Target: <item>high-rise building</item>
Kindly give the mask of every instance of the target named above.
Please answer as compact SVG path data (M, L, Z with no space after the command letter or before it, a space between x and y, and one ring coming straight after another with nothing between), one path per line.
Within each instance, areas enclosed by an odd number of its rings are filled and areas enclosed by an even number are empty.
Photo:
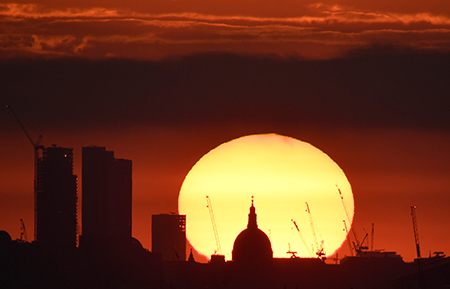
M108 151L103 147L82 147L82 235L80 238L80 247L95 248L130 244L132 239L131 231L132 205L132 160L116 159L113 151Z
M36 241L46 246L65 248L75 248L77 244L77 178L73 173L73 149L63 148L54 146L42 149L42 156L37 159L36 184Z
M159 214L157 215L152 215L152 252L161 254L164 261L172 261L177 260L182 261L186 261L186 215L168 214Z

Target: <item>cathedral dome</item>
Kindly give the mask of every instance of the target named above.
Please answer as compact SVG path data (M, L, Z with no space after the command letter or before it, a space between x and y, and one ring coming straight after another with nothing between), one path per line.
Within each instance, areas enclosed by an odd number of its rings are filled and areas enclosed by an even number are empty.
M232 257L233 261L239 263L258 263L271 261L273 257L273 253L270 241L266 234L257 227L255 208L252 199L252 203L250 210L247 228L242 231L236 238L233 246Z
M0 230L0 245L4 245L9 243L13 240L12 239L9 233L3 230Z

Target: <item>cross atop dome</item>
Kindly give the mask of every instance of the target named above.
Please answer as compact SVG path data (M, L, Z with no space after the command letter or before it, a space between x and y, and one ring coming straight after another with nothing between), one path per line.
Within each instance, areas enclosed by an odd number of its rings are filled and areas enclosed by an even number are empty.
M256 229L258 228L257 223L256 216L257 218L256 211L256 210L254 206L254 196L252 195L251 203L250 212L248 216L248 223L247 228L252 229Z
M266 234L258 228L256 210L254 206L254 195L251 198L251 204L250 211L248 215L248 223L247 228L242 231L236 238L233 246L232 257L233 261L237 264L243 265L246 269L252 270L257 267L266 266L273 258L273 253L270 241Z

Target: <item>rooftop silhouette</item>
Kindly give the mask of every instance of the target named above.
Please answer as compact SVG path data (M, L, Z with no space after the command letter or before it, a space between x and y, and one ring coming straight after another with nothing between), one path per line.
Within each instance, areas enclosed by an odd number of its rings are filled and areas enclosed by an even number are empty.
M75 248L77 244L77 177L73 173L73 149L58 147L54 146L42 149L42 156L37 159L35 208L36 212L36 241L42 245L47 246L71 249Z
M105 147L82 147L82 233L80 239L80 246L95 249L107 246L113 246L127 244L131 244L132 236L132 160L118 159L114 157L114 151L106 151Z

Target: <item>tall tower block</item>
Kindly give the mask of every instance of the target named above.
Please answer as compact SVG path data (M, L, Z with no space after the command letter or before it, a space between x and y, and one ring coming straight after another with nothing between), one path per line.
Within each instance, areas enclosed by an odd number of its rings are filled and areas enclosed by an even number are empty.
M57 147L44 148L42 152L42 156L37 159L36 186L36 241L45 246L50 246L53 248L75 248L77 244L77 178L73 173L73 149Z
M82 147L82 235L80 238L80 246L94 249L100 247L122 245L130 244L132 236L131 230L132 206L132 160L116 159L113 151L108 151L103 147Z
M186 215L168 214L161 214L157 215L152 215L152 252L161 254L164 261L186 261Z

